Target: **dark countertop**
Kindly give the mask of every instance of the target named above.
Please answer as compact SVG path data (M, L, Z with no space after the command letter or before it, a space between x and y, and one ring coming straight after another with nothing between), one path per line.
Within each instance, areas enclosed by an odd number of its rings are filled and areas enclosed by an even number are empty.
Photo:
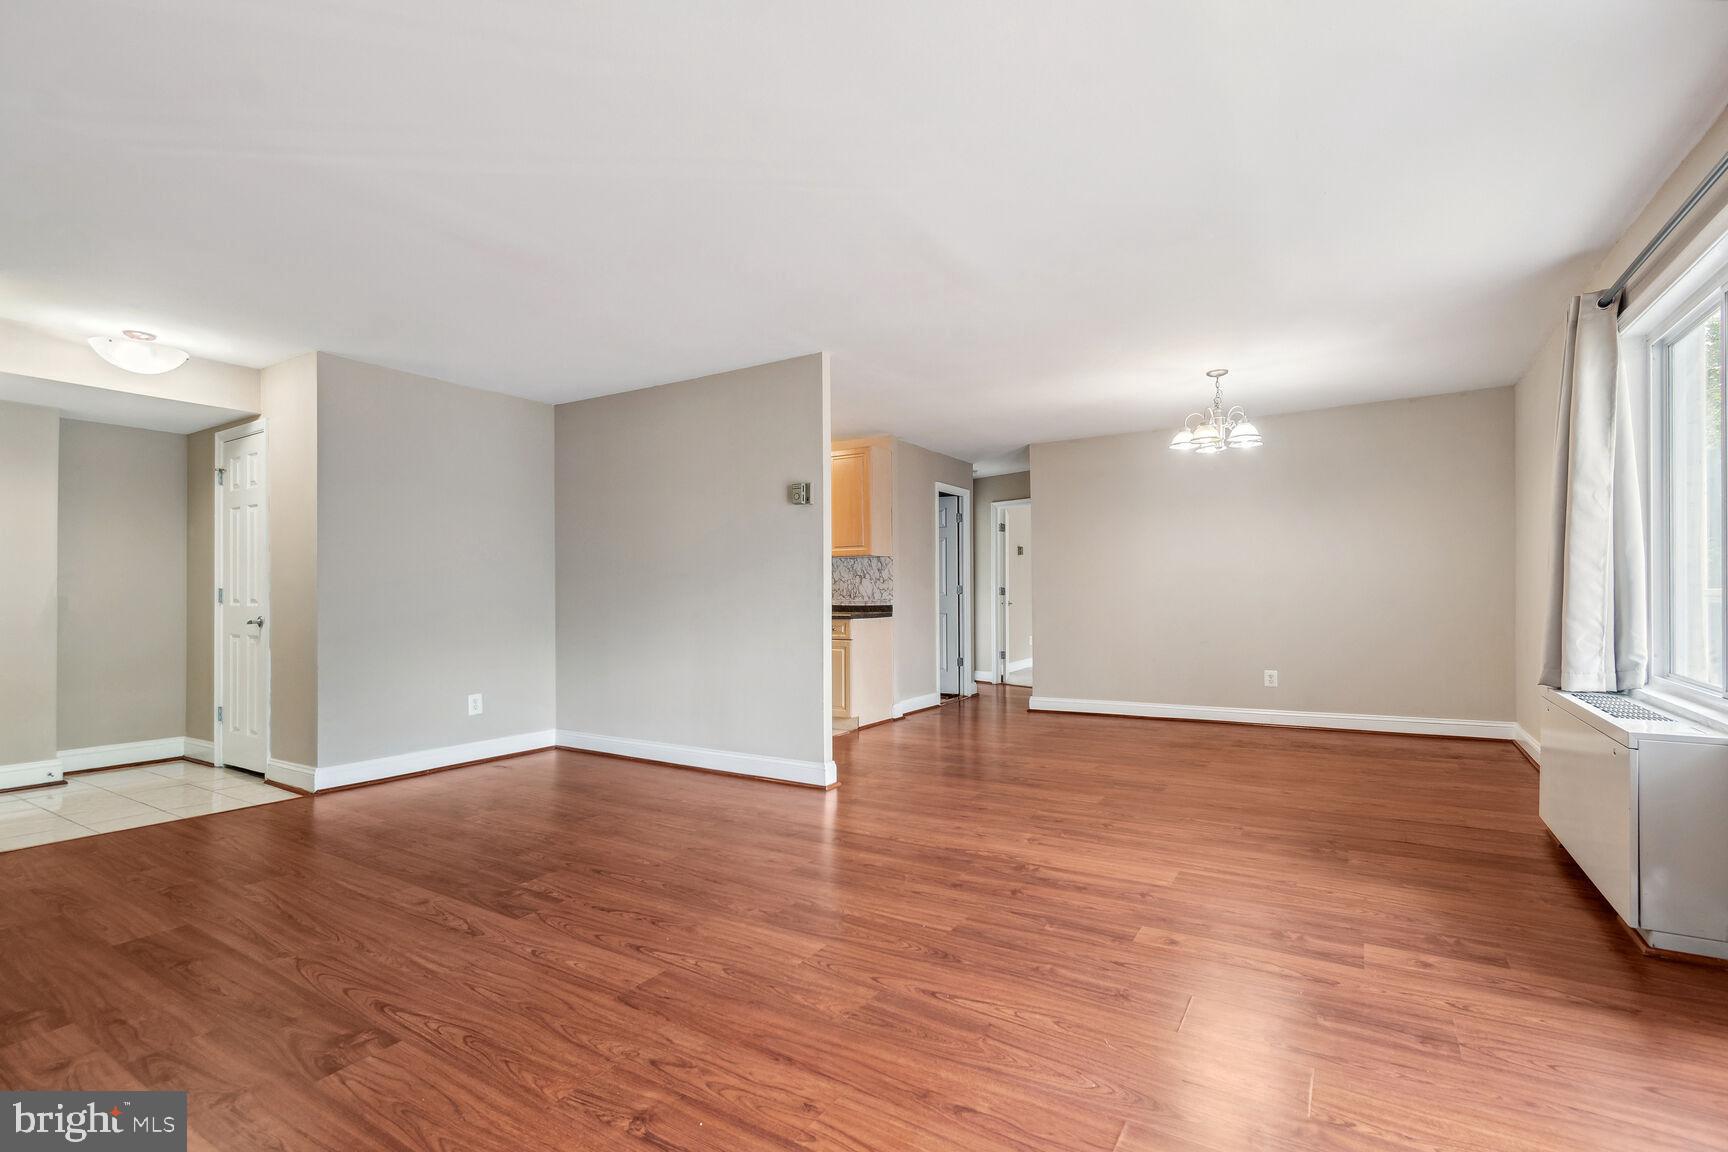
M854 605L832 604L832 619L888 618L894 614L892 604L860 604Z

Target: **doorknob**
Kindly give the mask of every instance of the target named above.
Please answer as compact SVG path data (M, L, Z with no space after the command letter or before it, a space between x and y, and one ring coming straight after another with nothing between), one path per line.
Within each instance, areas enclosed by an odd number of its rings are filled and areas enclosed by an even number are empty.
M265 619L262 615L256 618L247 620L245 623L248 625L256 625L261 627L265 624Z

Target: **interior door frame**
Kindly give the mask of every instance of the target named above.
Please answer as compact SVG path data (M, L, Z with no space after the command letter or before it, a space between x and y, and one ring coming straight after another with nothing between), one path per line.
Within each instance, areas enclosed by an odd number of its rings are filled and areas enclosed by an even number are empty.
M271 473L266 419L262 416L251 421L215 431L213 441L213 471L223 468L223 448L227 442L262 433L266 474L260 577L264 587L266 605L272 605L269 595L270 553L269 518L269 497ZM224 703L223 618L224 602L213 596L211 609L213 614L213 678L212 688L213 764L223 766L223 727L218 710ZM213 540L213 588L223 588L224 517L223 513L224 485L218 481L212 488ZM270 623L267 619L263 635L264 655L263 663L264 759L268 771L271 747L271 679L272 649Z
M1005 683L1007 673L1006 660L1003 654L1007 633L1007 603L1004 589L1007 570L1005 515L1007 508L1015 506L1032 506L1032 497L991 501L992 556L993 560L991 588L995 603L994 609L990 614L990 670L987 683Z
M973 627L973 596L968 590L974 586L972 531L966 527L971 518L972 490L939 482L934 482L933 505L933 592L937 600L931 604L934 616L940 617L936 610L941 594L941 499L945 494L959 497L959 523L956 527L960 545L960 575L961 657L963 664L958 679L959 697L974 696L977 690L974 678ZM937 684L936 697L941 700L941 654L942 636L939 628L933 628L933 663Z

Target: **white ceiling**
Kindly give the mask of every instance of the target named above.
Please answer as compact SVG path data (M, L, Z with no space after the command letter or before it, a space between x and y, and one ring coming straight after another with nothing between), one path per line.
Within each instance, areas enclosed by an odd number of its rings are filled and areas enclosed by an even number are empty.
M6 0L0 22L0 314L72 336L142 326L200 356L259 366L314 348L538 399L562 401L825 349L832 352L836 433L890 432L973 461L1000 456L1033 441L1172 424L1207 397L1203 369L1230 366L1230 397L1261 413L1509 383L1521 373L1582 267L1616 236L1728 99L1728 4L1710 0L1114 0L1080 4L927 1L870 3L503 0L152 0Z
M58 409L61 415L71 419L183 434L219 427L252 414L230 409L0 371L0 401Z

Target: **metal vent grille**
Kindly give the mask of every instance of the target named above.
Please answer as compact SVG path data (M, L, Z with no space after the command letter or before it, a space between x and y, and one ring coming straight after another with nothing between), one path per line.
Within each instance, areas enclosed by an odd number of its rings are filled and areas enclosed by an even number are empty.
M1615 719L1660 722L1673 722L1673 718L1639 704L1619 694L1580 692L1569 694Z

